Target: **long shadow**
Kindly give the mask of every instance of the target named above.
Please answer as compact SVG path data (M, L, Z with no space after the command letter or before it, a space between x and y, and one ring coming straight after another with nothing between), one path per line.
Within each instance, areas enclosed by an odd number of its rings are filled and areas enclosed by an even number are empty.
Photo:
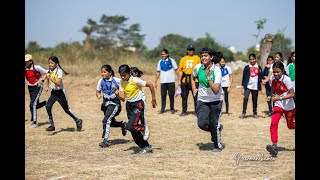
M39 122L38 125L38 127L41 126L48 124L51 124L48 122Z
M120 139L112 139L114 140L110 140L110 143L113 145L120 144L124 144L130 142L130 140Z
M142 149L137 146L132 146L126 150L125 151L133 150L134 151L133 154L137 154L140 150L140 149Z
M204 143L206 144L202 143L198 143L196 144L199 148L199 150L212 150L214 148L214 144L212 143ZM223 148L223 150L226 146L224 143L221 143Z
M62 132L73 132L77 130L74 128L61 128L61 129L50 134L48 135L55 135Z
M284 147L278 147L280 146L277 147L278 151L295 151L295 148L291 149L288 149Z
M125 150L126 151L133 150L133 153L131 154L138 154L138 152L142 149L140 147L136 146L131 146L131 147ZM162 150L162 148L154 148L153 146L153 150L157 149L158 150Z

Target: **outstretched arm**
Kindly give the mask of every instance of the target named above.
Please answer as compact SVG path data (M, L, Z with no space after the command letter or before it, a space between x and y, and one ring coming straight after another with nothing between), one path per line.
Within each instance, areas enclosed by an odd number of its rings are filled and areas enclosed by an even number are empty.
M146 87L149 87L152 97L152 101L151 101L153 109L154 107L155 109L157 104L156 103L155 89L152 83L146 82Z

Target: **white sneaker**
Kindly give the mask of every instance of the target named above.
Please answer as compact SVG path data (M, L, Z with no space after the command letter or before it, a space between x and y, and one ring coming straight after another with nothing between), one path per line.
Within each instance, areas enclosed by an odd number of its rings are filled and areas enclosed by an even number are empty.
M141 149L138 153L141 154L152 153L153 151L153 149L151 145L150 145L148 146L147 146Z
M146 142L148 140L149 136L149 130L147 125L146 124L145 129L143 132L143 138Z

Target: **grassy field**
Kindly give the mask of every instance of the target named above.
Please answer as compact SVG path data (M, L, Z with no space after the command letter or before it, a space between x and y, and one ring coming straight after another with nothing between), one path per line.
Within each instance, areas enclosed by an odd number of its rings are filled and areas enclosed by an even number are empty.
M250 95L247 111L248 118L244 119L239 119L242 109L243 97L239 89L241 74L236 72L232 89L229 95L229 115L223 114L221 122L224 126L222 133L222 142L226 147L221 153L215 154L211 152L213 145L210 139L210 134L201 130L197 126L197 120L193 113L192 98L189 94L188 107L189 115L181 117L181 97L175 98L176 113L172 115L169 110L169 102L168 97L166 110L165 114L159 114L160 106L160 89L156 89L157 107L152 109L150 91L146 87L147 105L146 115L150 131L149 143L154 147L153 153L141 155L136 153L140 150L134 142L129 131L127 136L122 136L120 128L111 128L110 139L113 145L109 148L100 148L98 145L101 140L103 113L100 108L102 100L95 97L95 90L100 74L83 76L64 75L63 81L65 86L70 107L83 121L83 128L81 132L75 131L75 122L66 114L57 102L53 107L53 112L56 128L55 132L48 132L44 129L49 126L45 108L38 109L38 121L39 125L36 129L30 127L29 97L27 87L25 91L25 106L26 110L25 119L25 179L114 179L118 180L125 179L295 179L295 130L289 130L286 126L285 119L281 119L279 126L279 145L281 149L277 158L271 158L265 147L270 143L269 127L271 118L266 115L267 107L266 96L263 90L258 99L258 113L259 119L252 119L252 104ZM122 110L117 120L126 120L125 106L123 102ZM153 82L154 75L143 75L142 79ZM43 92L40 101L49 99L49 92Z

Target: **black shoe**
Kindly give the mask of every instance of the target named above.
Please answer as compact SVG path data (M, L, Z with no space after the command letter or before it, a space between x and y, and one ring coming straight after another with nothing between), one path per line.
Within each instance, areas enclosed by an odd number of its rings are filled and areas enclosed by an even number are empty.
M101 148L105 148L111 146L111 142L110 144L105 138L103 141L99 143L99 145Z
M266 148L269 153L270 151L270 154L274 157L276 157L278 153L278 150L276 146L274 145L267 145Z
M39 103L36 105L36 109L39 109L45 106L46 105L46 101L42 101L44 102Z
M183 112L179 115L182 116L186 116L188 114L185 112Z
M268 112L268 116L272 116L272 112Z
M161 109L159 113L159 114L163 114L164 112L165 111Z
M239 118L244 119L245 117L245 113L242 113L239 117Z
M46 127L46 131L55 131L55 127L50 125L47 129Z
M126 122L122 122L122 128L121 126L122 135L125 136L126 136L127 132L126 126Z
M175 114L175 110L173 109L169 111L171 111L171 114Z
M78 119L78 122L76 124L77 131L81 131L82 127L82 119Z

